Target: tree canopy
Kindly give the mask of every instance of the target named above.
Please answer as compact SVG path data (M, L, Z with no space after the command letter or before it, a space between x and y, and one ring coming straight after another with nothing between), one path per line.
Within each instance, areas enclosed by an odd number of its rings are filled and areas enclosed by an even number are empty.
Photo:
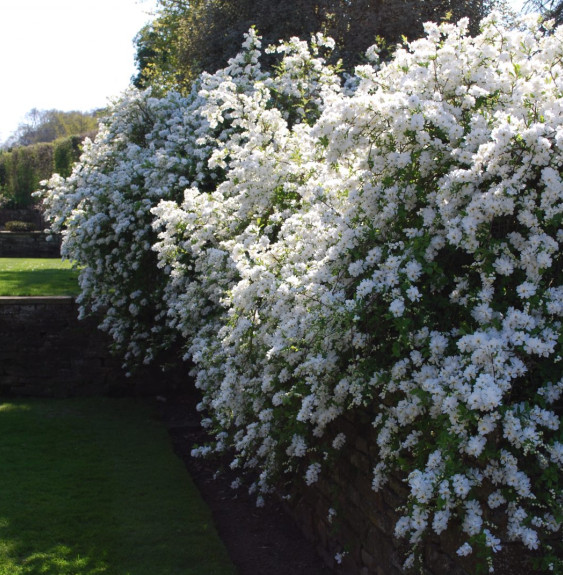
M345 69L351 71L355 65L363 61L365 50L379 39L391 46L405 37L410 40L422 36L425 21L457 21L463 17L469 17L474 32L479 22L498 0L430 0L423 2L411 0L287 0L281 3L267 0L159 0L156 19L142 29L136 37L138 74L134 79L136 87L157 86L165 89L172 87L187 91L193 80L203 71L214 73L236 54L245 32L254 25L267 45L295 36L305 38L316 32L322 32L336 40L334 57L342 59Z
M539 10L541 14L545 16L546 19L553 19L556 25L559 25L563 23L563 0L527 0L524 6L528 9Z
M89 134L93 135L97 129L97 112L92 112L49 110L39 110L33 107L27 114L24 122L19 125L15 133L5 142L4 147L25 146L41 143L53 142L58 139L73 136L83 136Z

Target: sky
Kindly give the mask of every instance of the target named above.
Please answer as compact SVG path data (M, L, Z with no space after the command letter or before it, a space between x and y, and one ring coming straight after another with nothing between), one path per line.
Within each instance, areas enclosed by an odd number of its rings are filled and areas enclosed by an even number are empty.
M157 0L0 0L0 145L13 133L31 109L45 110L54 109L65 111L78 110L85 112L104 107L115 97L125 90L135 72L133 37L151 18L150 13L156 8ZM515 8L519 8L524 0L509 0Z
M156 0L0 0L0 143L5 141L34 107L40 110L55 109L65 111L75 110L88 111L106 106L109 100L125 90L136 71L134 59L135 52L133 38L143 25L151 20L150 12L156 7Z

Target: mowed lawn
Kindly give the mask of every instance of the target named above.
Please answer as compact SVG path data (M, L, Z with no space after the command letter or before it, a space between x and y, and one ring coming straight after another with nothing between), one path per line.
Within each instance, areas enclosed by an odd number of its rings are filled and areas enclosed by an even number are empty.
M179 458L174 455L166 430L154 417L151 406L135 399L100 399L26 400L0 400L0 575L95 575L234 575L236 571L213 525L211 515Z
M71 262L57 258L0 258L0 296L48 296L75 295L79 293L78 280L78 270L72 268Z

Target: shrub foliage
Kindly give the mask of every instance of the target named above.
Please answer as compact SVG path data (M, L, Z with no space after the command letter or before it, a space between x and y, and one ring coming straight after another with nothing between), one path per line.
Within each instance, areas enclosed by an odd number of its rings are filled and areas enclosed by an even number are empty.
M81 143L84 138L80 136L72 136L49 142L15 147L9 150L0 150L0 206L6 206L12 208L26 208L33 204L33 192L37 190L41 181L50 178L54 172L66 177L70 175L74 163L81 157Z
M342 414L362 408L372 414L380 456L374 461L373 489L380 490L390 474L401 474L411 491L395 531L413 547L406 564L413 564L425 535L458 528L460 556L476 550L489 562L507 539L541 551L545 567L558 568L549 544L561 530L563 443L561 427L563 286L562 281L563 30L528 19L508 30L495 12L483 21L481 33L471 38L467 22L425 26L426 36L400 47L389 62L379 63L377 46L367 50L367 62L344 82L327 61L334 43L319 35L308 44L295 38L273 47L282 60L273 72L262 72L260 39L249 31L242 53L214 75L202 74L187 99L172 93L160 99L132 90L123 96L69 178L53 177L43 193L53 229L64 233L63 254L81 264L82 310L106 308L105 325L129 360L148 359L171 338L180 338L193 363L208 427L215 432L216 444L198 451L234 449L233 468L257 473L257 492L268 492L281 476L300 474L311 485L346 445L346 435L332 436L327 430Z
M21 232L26 232L35 230L35 225L30 222L15 220L7 221L4 226L6 231Z

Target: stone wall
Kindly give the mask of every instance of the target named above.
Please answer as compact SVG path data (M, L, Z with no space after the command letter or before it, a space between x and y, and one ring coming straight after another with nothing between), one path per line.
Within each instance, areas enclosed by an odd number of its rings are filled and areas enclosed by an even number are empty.
M328 470L320 475L319 480L311 486L295 485L289 509L310 540L317 542L317 550L323 558L338 574L353 575L402 575L403 551L399 543L392 535L398 516L394 509L406 499L406 489L400 481L392 481L383 492L375 493L370 485L375 460L373 450L377 444L373 441L373 432L360 420L345 418L335 432L345 432L347 437L345 456L328 466ZM341 563L336 563L335 554L342 554ZM336 513L331 517L329 509Z
M27 232L16 232L0 231L0 257L21 258L27 257L34 258L56 258L60 257L60 239L52 238L46 233L41 231Z
M0 297L0 395L11 396L60 397L93 395L145 395L169 392L181 385L186 385L188 368L178 367L175 372L164 373L157 367L142 368L133 377L127 377L121 366L121 361L110 353L110 337L97 328L98 323L94 317L78 321L76 304L72 297Z
M408 493L404 478L394 475L385 487L376 493L372 488L373 468L378 461L376 435L371 423L373 418L364 412L359 412L340 421L333 433L344 432L348 438L342 457L328 466L328 470L309 488L301 483L292 486L292 496L285 505L310 540L316 543L319 554L337 575L404 575L403 564L408 552L407 544L394 538L394 528L399 515L395 510L405 504ZM478 570L473 557L461 558L456 552L460 545L459 532L452 519L451 528L425 542L423 546L423 569L406 572L428 575L474 575ZM495 559L495 575L531 575L535 572L525 563L530 555L518 545L504 542L504 548ZM343 554L340 564L334 559L337 553ZM328 509L333 509L336 513L330 518Z

